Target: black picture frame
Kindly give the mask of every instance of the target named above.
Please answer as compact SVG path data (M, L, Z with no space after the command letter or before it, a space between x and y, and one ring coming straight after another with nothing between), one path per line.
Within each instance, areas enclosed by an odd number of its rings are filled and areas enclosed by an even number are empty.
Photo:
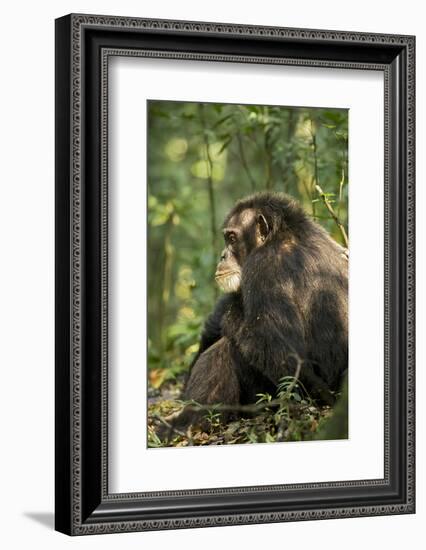
M283 28L71 14L56 20L56 430L56 515L56 530L75 535L256 523L415 513L414 396L414 264L415 40L413 36ZM108 402L107 355L107 188L106 131L108 116L107 80L108 58L112 55L121 55L254 63L268 63L383 71L385 84L385 138L384 147L385 169L385 383L384 478L369 480L144 493L109 494L107 462L107 406Z

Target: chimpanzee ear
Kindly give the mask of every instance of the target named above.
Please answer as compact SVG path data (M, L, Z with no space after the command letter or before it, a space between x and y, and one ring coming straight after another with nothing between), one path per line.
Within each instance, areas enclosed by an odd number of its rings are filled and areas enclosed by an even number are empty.
M257 225L259 234L262 241L264 241L268 235L270 231L270 229L265 217L261 214L257 216Z

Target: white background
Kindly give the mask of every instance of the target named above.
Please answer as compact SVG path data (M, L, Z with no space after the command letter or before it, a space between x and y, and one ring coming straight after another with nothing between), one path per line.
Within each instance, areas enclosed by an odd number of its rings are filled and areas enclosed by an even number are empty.
M99 536L71 539L52 531L53 517L53 252L53 161L54 125L53 19L68 12L105 13L123 15L219 21L379 32L417 34L417 80L418 112L417 151L426 151L425 133L426 55L426 35L422 3L414 0L404 2L360 0L356 2L301 0L296 3L281 3L270 0L259 2L233 2L218 0L212 2L159 0L151 3L103 0L88 0L83 3L57 0L53 2L17 2L3 6L2 46L1 133L2 146L0 215L2 256L0 311L2 343L1 363L2 373L0 406L2 451L0 461L1 512L0 544L7 549L29 548L59 549L67 547L103 548L230 548L237 544L243 548L258 548L267 546L326 549L358 549L361 545L395 549L424 545L425 498L426 402L422 396L426 378L423 366L425 358L425 248L423 238L425 231L425 155L419 155L417 173L418 239L421 244L418 248L418 404L418 511L416 516L370 518L256 526L216 528L156 533Z
M383 478L383 124L383 76L382 72L220 63L201 63L197 61L176 61L127 57L113 59L110 63L109 134L110 138L109 183L110 202L109 221L110 309L109 316L110 492L169 490ZM146 449L146 246L146 144L140 129L146 127L146 98L251 103L300 106L331 106L349 109L349 208L350 230L349 363L349 440L172 449ZM268 468L253 472L253 464L268 464ZM167 84L174 81L173 91ZM151 471L158 475L146 475Z

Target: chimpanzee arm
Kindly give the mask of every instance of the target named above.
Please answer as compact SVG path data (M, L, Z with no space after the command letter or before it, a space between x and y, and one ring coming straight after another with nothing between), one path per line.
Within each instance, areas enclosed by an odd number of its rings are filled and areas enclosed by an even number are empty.
M273 250L268 250L266 246L253 253L244 267L242 282L242 293L244 313L244 318L234 334L233 340L238 349L247 362L267 376L276 384L282 376L295 375L298 365L302 365L306 358L306 351L304 329L302 314L295 299L295 282L292 278L292 274L287 272Z
M278 383L279 379L285 376L296 374L298 365L304 362L306 355L304 341L303 329L299 316L292 303L286 296L281 293L270 291L267 299L248 309L245 319L233 338L236 346L246 361L270 378L274 383Z
M292 265L292 257L286 257L286 266L280 260L279 254L264 247L254 254L246 264L243 273L242 292L244 316L239 324L235 324L238 328L230 339L248 364L277 384L282 377L298 375L313 397L331 405L333 401L333 397L326 382L315 373L307 353L303 315L300 305L306 297L304 295L304 283L300 280L302 269L298 266ZM229 327L225 326L225 334L230 338Z
M201 336L199 349L195 357L192 362L191 367L194 365L202 353L209 348L223 336L222 331L222 319L231 309L237 298L235 293L229 293L231 294L226 294L220 297L216 304L214 309L205 322Z

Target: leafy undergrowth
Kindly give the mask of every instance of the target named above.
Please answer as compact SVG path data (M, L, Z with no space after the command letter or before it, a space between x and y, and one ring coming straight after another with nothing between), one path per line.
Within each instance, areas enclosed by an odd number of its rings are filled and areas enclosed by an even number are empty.
M347 434L329 437L326 434L329 421L333 416L333 409L328 406L320 407L314 402L296 379L289 377L283 379L277 390L277 395L259 394L257 403L243 408L229 417L229 409L219 404L208 408L192 403L194 409L202 411L204 419L201 425L192 425L184 432L170 428L171 423L169 417L182 409L185 403L179 399L183 385L182 379L167 381L157 389L149 388L148 405L148 447L184 447L188 446L263 443L325 439L346 438ZM164 438L165 428L168 436ZM228 416L226 421L225 410Z

